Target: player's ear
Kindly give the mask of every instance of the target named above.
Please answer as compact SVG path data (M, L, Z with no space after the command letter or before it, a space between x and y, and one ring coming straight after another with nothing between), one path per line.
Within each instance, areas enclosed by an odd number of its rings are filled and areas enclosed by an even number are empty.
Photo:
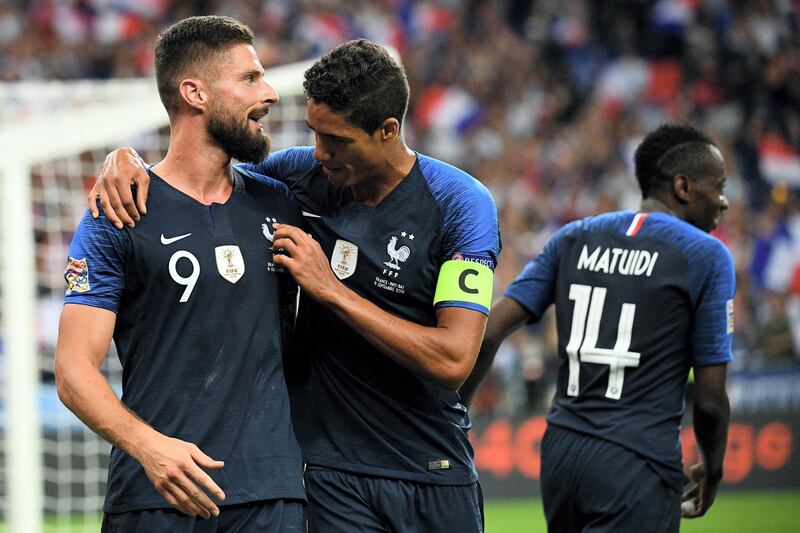
M186 104L194 108L201 109L205 108L208 100L208 91L203 82L197 79L185 79L180 82L179 89L182 98Z
M379 128L378 132L380 136L380 140L383 142L388 142L393 140L399 136L400 132L400 125L399 121L395 118L387 118Z
M689 203L691 197L692 187L692 183L689 177L682 173L677 173L673 179L673 192L679 202L684 203Z

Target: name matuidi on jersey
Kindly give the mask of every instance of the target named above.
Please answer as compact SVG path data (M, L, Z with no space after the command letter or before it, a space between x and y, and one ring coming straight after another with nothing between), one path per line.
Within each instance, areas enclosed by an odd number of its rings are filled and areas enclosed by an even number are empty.
M577 265L578 270L586 269L596 272L602 272L608 274L617 274L633 276L645 275L650 277L658 257L658 252L650 252L646 250L631 250L620 248L610 248L598 246L589 254L588 247L584 244Z

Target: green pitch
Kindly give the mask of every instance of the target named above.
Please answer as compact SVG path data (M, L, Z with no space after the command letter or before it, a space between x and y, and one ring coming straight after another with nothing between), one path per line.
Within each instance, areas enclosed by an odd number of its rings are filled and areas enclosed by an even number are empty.
M760 492L745 492L723 493L719 495L715 504L707 515L699 519L682 521L681 528L682 533L735 533L800 531L800 491L764 491ZM546 532L541 503L537 498L528 500L491 500L486 502L486 533L531 533ZM96 533L100 527L100 518L75 518L60 520L48 518L45 525L45 533ZM8 527L0 520L0 532L6 532Z
M724 533L779 532L800 531L800 491L765 491L763 492L739 492L719 494L715 503L706 516L691 520L681 520L681 533ZM486 533L530 533L547 532L540 500L530 500L500 500L486 501Z

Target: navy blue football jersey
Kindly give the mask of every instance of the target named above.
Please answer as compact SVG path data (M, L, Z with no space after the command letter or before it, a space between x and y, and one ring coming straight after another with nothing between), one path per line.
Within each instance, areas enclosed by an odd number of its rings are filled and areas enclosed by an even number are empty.
M301 454L292 426L281 357L293 323L297 288L289 273L272 262L272 222L302 224L301 212L287 187L280 182L239 170L234 172L233 193L225 204L204 205L176 189L152 173L147 213L133 229L116 230L103 215L95 221L87 211L77 230L68 254L66 303L100 307L117 313L113 336L123 369L122 402L141 419L163 434L194 443L212 458L225 461L225 468L208 472L226 494L225 505L269 499L304 499ZM139 462L115 447L111 453L105 511L115 513L170 506L151 484Z
M679 434L689 367L725 364L731 360L732 310L735 282L732 256L719 240L674 216L662 213L638 214L628 211L591 217L565 225L547 243L542 253L529 263L504 294L521 304L536 321L551 303L556 303L559 355L557 388L547 422L602 438L628 448L647 459L670 485L680 490L683 480Z
M470 484L477 478L467 431L471 424L457 392L395 363L327 309L309 298L302 297L287 373L295 428L307 463L358 473L437 484ZM474 178L452 166L420 154L411 172L375 208L358 203L348 188L333 187L313 156L313 148L303 147L276 152L255 170L285 181L297 197L309 226L329 259L334 273L345 285L388 312L424 326L436 326L436 307L457 305L488 314L488 305L446 298L434 305L434 297L442 265L450 260L465 260L493 270L501 250L496 209L488 190Z

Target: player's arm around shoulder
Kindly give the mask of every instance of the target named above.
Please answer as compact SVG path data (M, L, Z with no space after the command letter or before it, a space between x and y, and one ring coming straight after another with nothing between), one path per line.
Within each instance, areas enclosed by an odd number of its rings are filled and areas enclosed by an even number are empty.
M105 159L92 189L87 198L88 207L94 218L100 216L100 207L113 225L120 229L124 226L135 227L135 223L146 213L146 206L151 178L148 173L146 165L134 148L124 147L110 152ZM283 150L271 154L261 163L240 165L245 170L284 181L293 174L313 165L313 149L304 147ZM132 187L136 188L135 199Z
M313 147L305 146L299 146L284 149L271 153L262 161L258 163L251 163L239 164L238 167L254 173L264 175L285 183L290 183L307 172L317 164L313 154Z
M98 201L109 221L120 230L124 226L133 227L142 215L146 215L146 202L148 194L150 179L144 162L136 151L132 147L117 148L107 155L99 172L95 184L87 197L88 207L93 217L97 219L100 215ZM132 186L136 186L136 199L133 195Z

